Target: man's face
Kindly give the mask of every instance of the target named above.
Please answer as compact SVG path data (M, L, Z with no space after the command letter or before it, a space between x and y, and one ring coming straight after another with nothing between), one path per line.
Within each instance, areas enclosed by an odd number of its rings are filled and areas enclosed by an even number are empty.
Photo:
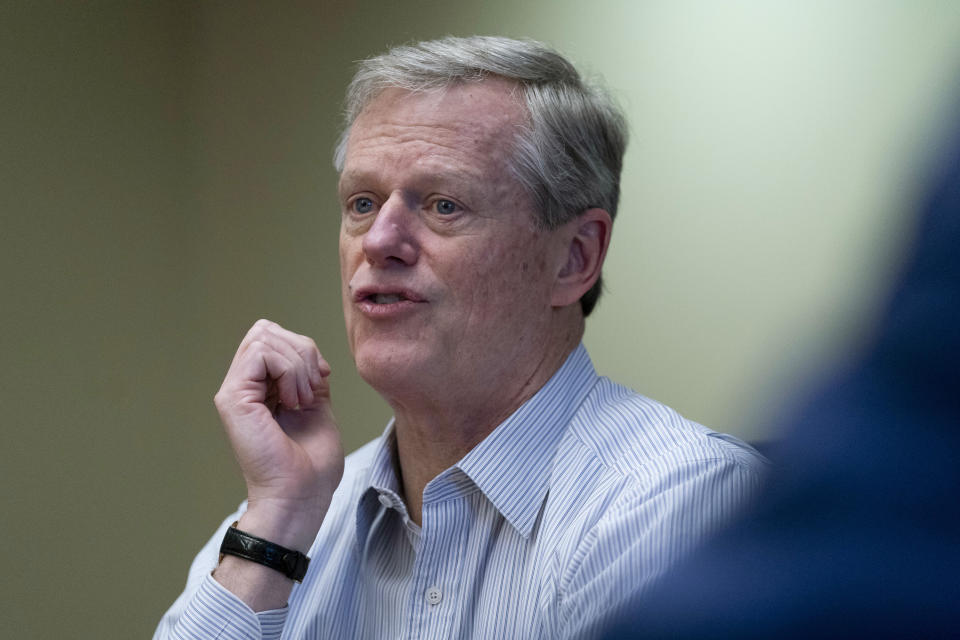
M340 250L343 300L348 337L359 372L377 391L398 402L443 391L449 398L494 399L538 365L548 347L552 284L565 259L566 247L555 232L537 230L530 201L507 167L517 126L525 114L506 81L488 79L482 82L457 85L443 91L411 93L396 89L386 90L366 107L352 127L339 187L342 216Z

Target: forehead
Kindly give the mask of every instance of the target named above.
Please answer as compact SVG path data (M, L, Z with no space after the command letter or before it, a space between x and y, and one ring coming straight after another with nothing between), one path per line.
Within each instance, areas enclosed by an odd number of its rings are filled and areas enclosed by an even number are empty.
M370 163L412 163L427 169L440 170L461 169L482 174L489 172L492 166L503 167L512 152L518 129L525 122L525 108L513 83L501 79L494 78L476 82L461 82L446 88L414 92L392 88L383 91L367 105L353 123L347 144L343 178Z

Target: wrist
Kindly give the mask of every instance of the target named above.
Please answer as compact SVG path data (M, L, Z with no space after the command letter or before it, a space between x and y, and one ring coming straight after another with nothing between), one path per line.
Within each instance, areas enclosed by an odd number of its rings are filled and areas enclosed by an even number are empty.
M272 569L294 581L301 582L309 565L309 558L304 554L241 530L237 528L237 522L227 529L219 550L221 563L226 555L230 555L254 562Z
M242 556L232 555L223 555L213 574L214 579L237 596L256 612L280 608L286 605L294 580L283 572ZM286 548L306 555L316 536L319 524L309 524L314 518L302 518L293 513L275 509L266 509L261 505L257 508L247 510L233 526L242 531Z
M312 545L325 515L326 509L319 513L315 510L306 510L291 508L273 501L255 500L251 498L248 502L247 511L241 515L237 525L238 529L296 551L307 553Z

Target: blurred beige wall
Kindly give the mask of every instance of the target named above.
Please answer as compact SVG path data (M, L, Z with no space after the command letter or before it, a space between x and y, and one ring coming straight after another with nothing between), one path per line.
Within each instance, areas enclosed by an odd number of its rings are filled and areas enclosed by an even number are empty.
M252 321L264 316L315 337L334 368L335 406L350 450L382 431L389 409L354 375L342 328L336 255L337 212L330 156L352 61L405 41L448 34L495 33L547 40L608 81L630 116L633 137L624 175L624 193L607 270L608 290L588 328L587 341L599 369L700 421L751 439L770 436L767 420L810 371L846 353L862 334L909 230L914 184L960 70L960 5L953 2L584 2L569 0L398 3L333 0L311 3L0 3L0 261L2 265L2 501L3 577L0 617L16 637L145 637L182 587L190 558L244 493L210 401L238 342Z

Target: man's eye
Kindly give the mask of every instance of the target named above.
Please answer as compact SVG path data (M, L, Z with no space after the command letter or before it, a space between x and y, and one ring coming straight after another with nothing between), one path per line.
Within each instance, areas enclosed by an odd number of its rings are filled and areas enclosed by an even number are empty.
M445 199L440 199L435 202L434 207L437 213L444 215L449 215L457 212L459 209L458 205L452 201Z
M369 198L364 197L360 197L353 201L352 207L355 212L363 214L368 213L373 209L374 205L373 201Z

